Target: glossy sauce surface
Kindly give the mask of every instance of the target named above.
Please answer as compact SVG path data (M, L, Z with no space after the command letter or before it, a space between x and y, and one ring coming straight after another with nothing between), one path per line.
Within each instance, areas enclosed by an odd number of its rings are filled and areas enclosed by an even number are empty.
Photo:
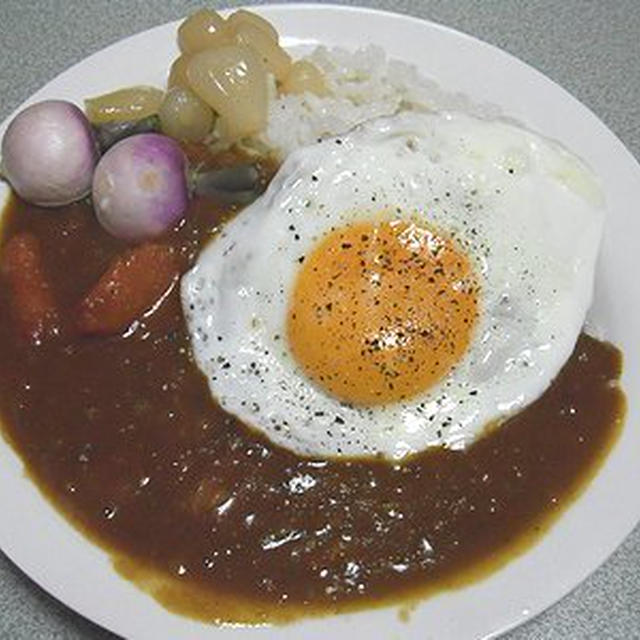
M6 286L0 283L0 413L5 434L44 493L78 526L110 552L119 570L170 608L202 619L252 622L276 621L417 597L433 589L454 586L497 567L528 546L588 481L614 442L624 415L624 395L615 383L621 372L621 355L614 347L582 335L573 355L551 388L532 406L464 451L428 451L397 467L378 461L335 461L305 459L274 446L217 407L192 359L177 287L157 310L123 337L84 337L73 333L34 348L17 339ZM55 297L70 323L79 300L125 246L102 231L86 203L54 211L40 210L13 199L4 215L2 243L22 229L38 236ZM195 201L184 225L167 236L189 263L229 212L216 204Z

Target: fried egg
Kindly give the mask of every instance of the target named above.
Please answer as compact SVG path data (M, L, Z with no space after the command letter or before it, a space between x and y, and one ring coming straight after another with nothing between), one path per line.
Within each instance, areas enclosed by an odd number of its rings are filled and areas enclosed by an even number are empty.
M277 444L307 456L380 456L396 460L435 445L461 450L482 435L489 424L497 424L541 396L571 354L591 300L595 266L604 217L604 202L597 180L587 166L559 144L508 122L483 120L459 113L424 114L405 113L369 122L346 135L297 150L286 159L264 195L233 218L209 244L182 282L182 299L194 356L216 402Z

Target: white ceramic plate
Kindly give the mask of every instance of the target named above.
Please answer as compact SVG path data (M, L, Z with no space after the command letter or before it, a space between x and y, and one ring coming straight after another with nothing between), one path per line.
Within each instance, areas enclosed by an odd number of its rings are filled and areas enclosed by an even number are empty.
M618 345L625 354L623 384L629 399L627 426L614 450L593 483L536 547L485 581L463 589L433 597L420 605L407 623L400 621L396 609L391 608L299 623L278 629L225 629L210 627L171 614L114 572L105 553L90 544L55 511L24 476L21 463L7 445L0 441L0 546L7 555L42 587L84 616L130 639L172 640L233 637L277 639L349 638L356 631L361 637L460 640L491 637L518 624L557 601L603 562L640 520L640 430L634 427L640 423L640 352L637 348L637 328L640 323L640 294L634 270L640 226L635 211L640 200L640 167L618 139L586 108L557 85L527 65L496 48L458 32L428 22L389 13L327 5L284 5L255 8L277 26L286 46L341 45L352 48L374 42L384 47L392 56L416 63L422 72L440 82L443 87L468 93L475 101L493 103L534 130L559 140L587 160L602 178L610 212L597 277L596 297L590 318L606 338ZM61 74L24 104L48 98L65 98L81 103L82 98L126 85L141 83L162 85L175 52L175 23L154 28L108 47Z

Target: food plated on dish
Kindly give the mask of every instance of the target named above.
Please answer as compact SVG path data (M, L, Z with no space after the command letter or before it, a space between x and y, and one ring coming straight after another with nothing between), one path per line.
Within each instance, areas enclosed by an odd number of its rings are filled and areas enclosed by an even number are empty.
M158 106L161 131L181 139L171 144L154 132L129 137L104 152L93 175L93 199L52 213L14 200L5 219L3 327L12 387L4 391L7 432L42 487L77 522L116 556L122 571L152 591L169 606L210 620L263 622L395 601L457 582L488 559L498 566L570 499L615 438L623 413L622 394L614 383L621 367L616 350L580 332L590 300L595 262L605 212L596 177L574 154L543 136L477 111L446 104L447 93L408 98L410 86L384 86L396 63L376 63L381 79L352 70L376 53L315 52L310 60L313 91L287 91L287 76L269 90L276 73L265 75L266 115L248 114L240 125L189 76L211 78L216 64L207 50L187 66L188 91L216 113L203 145L162 122L168 96ZM167 175L184 174L176 146L182 147L195 174L169 189L170 199L186 205L185 192L198 194L178 213L146 198L167 183L145 164L136 183L120 185L139 168L136 144L170 164ZM34 283L48 294L36 335L20 321L34 309L19 302ZM278 133L268 106L288 113ZM245 46L224 44L225 56ZM379 111L346 116L364 106ZM70 400L67 385L81 390ZM127 206L141 196L142 206Z

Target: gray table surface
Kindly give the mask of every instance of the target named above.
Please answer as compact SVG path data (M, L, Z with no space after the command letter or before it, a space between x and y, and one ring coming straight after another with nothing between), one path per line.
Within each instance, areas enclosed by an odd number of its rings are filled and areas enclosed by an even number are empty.
M635 0L601 2L573 0L550 2L542 0L359 0L351 3L393 10L433 20L468 33L506 49L551 77L593 110L625 143L637 159L640 153L640 4ZM0 121L23 100L52 77L89 54L125 36L180 17L203 4L198 2L151 0L0 0ZM506 636L509 640L640 639L640 528L636 529L614 555L591 577L548 611ZM82 618L46 594L0 553L0 638L37 640L45 638L107 640L116 637Z

